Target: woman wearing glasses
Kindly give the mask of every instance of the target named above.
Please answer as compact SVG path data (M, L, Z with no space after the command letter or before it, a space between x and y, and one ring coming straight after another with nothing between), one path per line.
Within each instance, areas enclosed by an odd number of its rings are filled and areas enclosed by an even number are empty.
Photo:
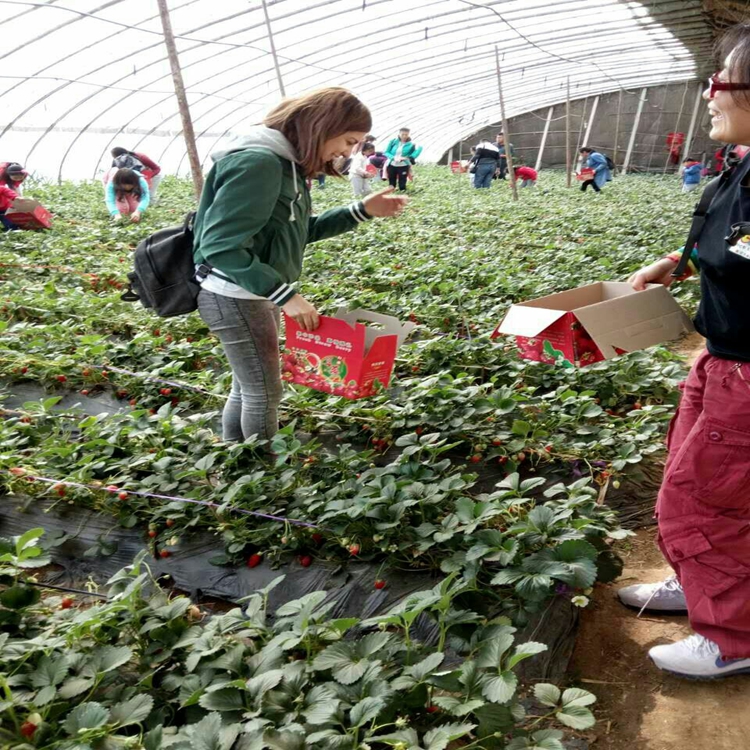
M677 575L660 584L630 586L619 591L622 602L634 607L665 612L687 612L695 634L674 644L654 646L648 654L660 669L692 678L715 678L750 672L750 222L750 190L750 156L723 175L697 244L692 251L690 273L700 273L702 296L695 327L707 338L707 349L697 360L684 384L681 405L671 424L667 439L668 453L664 478L657 501L660 548ZM725 68L711 78L704 95L711 117L711 139L726 143L750 145L750 24L733 28L720 45ZM680 253L674 253L635 273L629 281L636 290L643 290L648 282L670 286Z

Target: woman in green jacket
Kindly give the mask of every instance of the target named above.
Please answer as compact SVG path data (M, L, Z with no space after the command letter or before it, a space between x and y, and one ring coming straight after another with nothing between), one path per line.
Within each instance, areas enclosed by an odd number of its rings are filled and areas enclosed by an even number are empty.
M232 388L223 413L223 439L240 442L254 435L267 440L279 430L277 413L282 391L278 345L281 308L305 330L314 330L319 324L318 310L293 287L300 275L305 244L343 233L372 218L399 215L407 199L390 195L391 189L369 196L364 200L314 216L305 177L322 173L336 175L330 163L339 156L347 157L371 129L371 113L352 93L336 86L284 101L267 115L263 125L253 129L229 148L212 155L215 162L207 177L195 221L194 256L202 288L198 298L199 315L222 344L233 373Z
M417 147L411 139L409 128L402 128L399 132L398 137L391 140L388 145L384 155L388 158L387 174L390 186L395 188L398 181L399 190L405 191L407 180L411 167L422 152L422 147Z

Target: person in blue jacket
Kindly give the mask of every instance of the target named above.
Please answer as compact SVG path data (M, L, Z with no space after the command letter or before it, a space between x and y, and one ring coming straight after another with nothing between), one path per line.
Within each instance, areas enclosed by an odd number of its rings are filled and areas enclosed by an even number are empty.
M594 169L594 175L593 179L584 181L581 186L581 190L585 192L590 184L596 193L600 192L605 183L612 179L611 172L606 157L593 149L589 147L582 147L579 152L586 160L586 166L590 169Z
M390 187L396 187L397 182L400 191L405 191L409 171L422 151L422 147L417 147L411 139L409 128L401 128L398 137L391 140L386 148L385 155L388 160L387 173Z
M691 157L686 157L683 162L682 173L682 184L683 182L682 192L686 193L691 192L698 188L700 183L703 166L701 162L697 161Z

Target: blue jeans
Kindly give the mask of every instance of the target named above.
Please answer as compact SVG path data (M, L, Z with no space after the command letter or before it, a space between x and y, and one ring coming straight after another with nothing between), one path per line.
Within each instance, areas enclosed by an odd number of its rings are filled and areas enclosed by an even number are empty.
M485 163L480 161L477 165L475 174L474 187L477 188L490 188L492 182L492 178L497 168L497 163L493 160Z
M270 439L278 430L278 408L282 394L279 349L280 308L273 303L263 300L237 299L202 290L198 298L198 308L201 318L221 343L232 371L232 387L223 412L222 425L224 441L241 442L256 434L262 439Z

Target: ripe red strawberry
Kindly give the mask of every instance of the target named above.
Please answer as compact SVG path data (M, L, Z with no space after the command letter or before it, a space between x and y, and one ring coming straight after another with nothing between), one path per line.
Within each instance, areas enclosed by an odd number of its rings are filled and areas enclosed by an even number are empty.
M545 451L548 452L552 452L554 446L550 444L545 446Z
M28 371L28 367L24 366L25 367L21 367L20 370L21 374L26 374Z
M148 534L149 538L155 538L158 534L157 530L153 529L148 530Z
M503 442L501 439L497 438L496 438L492 440L492 445L496 447L502 446Z
M439 712L439 707L433 704L434 705L431 705L427 706L426 711L431 714Z
M37 729L37 725L28 721L22 723L20 730L21 735L26 738L32 738Z
M160 394L163 396L170 396L172 392L170 388L163 388L161 389L160 390Z
M386 586L386 581L382 579L376 579L374 583L374 588L378 590L383 590Z
M82 374L84 377L88 377L91 373L91 371L87 368L86 368L82 370Z
M161 335L160 329L154 329L153 332L153 336L158 337Z
M351 544L348 549L349 553L353 556L357 556L359 554L360 550L360 545L355 543L356 544Z
M71 608L74 602L74 600L70 597L63 597L61 601L61 605L60 605L62 609L67 609Z
M118 494L118 498L121 500L126 500L128 497L128 492L124 491L120 491Z
M55 492L61 497L65 496L66 492L66 488L65 485L59 484L55 484L52 489Z
M127 398L128 395L126 391L122 390L118 390L116 393L117 397L123 399Z
M498 463L502 465L504 465L507 463L508 459L508 457L506 456L500 456L498 459Z
M57 375L56 378L57 381L63 383L67 381L67 377L64 375Z
M171 343L173 341L173 337L169 334L165 336L165 340L167 343Z
M312 563L312 557L309 555L303 555L299 557L299 562L302 567L309 567Z
M109 374L108 371L104 370L101 371L101 376L104 378L108 378Z
M170 518L165 521L165 525L170 528L175 525L175 520Z
M312 541L317 545L319 545L323 543L323 538L322 534L316 532L311 535L311 537Z
M23 423L27 424L31 423L32 419L28 416L24 416L19 420Z
M168 550L164 549L159 552L160 557L165 559L169 557L172 553Z
M81 395L88 396L90 392L88 389L83 389L80 391Z
M636 402L633 406L633 409L636 410L640 410L643 408L641 403L640 402Z
M248 568L254 568L261 564L262 560L263 560L262 555L258 554L259 553L254 553L248 558L247 563Z
M482 457L480 454L474 454L469 459L471 463L477 463L481 461Z

